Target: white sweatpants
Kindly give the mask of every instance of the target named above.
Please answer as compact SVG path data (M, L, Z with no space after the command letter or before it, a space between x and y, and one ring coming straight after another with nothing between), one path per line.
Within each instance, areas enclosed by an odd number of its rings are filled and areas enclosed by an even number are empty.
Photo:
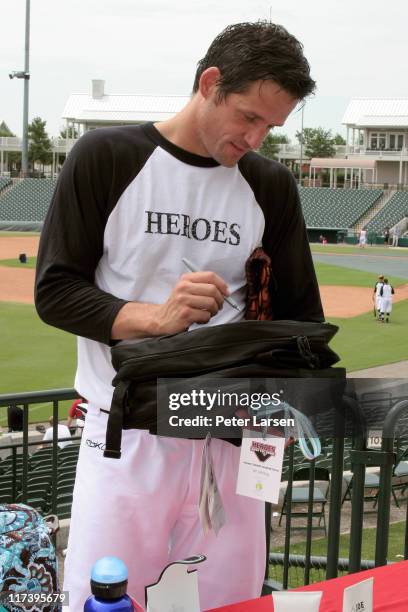
M380 307L381 313L383 313L390 314L392 310L392 298L388 298L382 297L381 299L381 303Z
M200 603L203 610L260 596L265 566L265 538L264 503L235 493L240 449L222 440L212 439L211 446L215 472L225 509L227 520L217 537L212 531L204 537L198 515L198 505L203 441L160 437L138 430L123 431L121 459L110 459L102 457L108 415L90 408L87 415L79 456L64 577L64 590L69 591L71 612L79 612L90 593L89 583L92 564L99 558L106 555L118 556L127 564L129 572L128 593L144 604L144 587L157 581L163 568L170 562L196 554L205 554L208 560L197 566L199 581Z

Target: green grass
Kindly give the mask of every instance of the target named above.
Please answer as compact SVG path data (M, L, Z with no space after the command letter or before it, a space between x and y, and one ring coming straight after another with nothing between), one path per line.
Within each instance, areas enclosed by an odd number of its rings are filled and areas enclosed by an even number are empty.
M25 268L35 268L36 264L36 259L38 259L34 256L30 256L32 257L27 257L27 263L24 264L20 262L18 258L0 260L0 266L12 267Z
M323 263L319 262L315 262L314 264L319 284L322 285L333 285L356 286L373 288L379 276L375 273ZM408 283L408 280L400 277L392 276L389 279L394 288Z
M402 361L408 358L407 338L408 322L408 299L393 305L393 310L391 316L391 324L381 324L374 319L372 311L349 319L330 318L329 321L339 326L339 331L332 341L330 345L341 357L341 361L336 365L346 367L348 372Z
M36 313L34 306L14 303L0 303L0 312L2 348L0 359L1 376L0 383L0 393L15 393L62 388L72 388L76 364L76 344L74 336L46 325L41 321ZM29 408L32 415L30 420L35 421L45 420L51 413L51 404ZM0 408L0 424L5 424L5 409Z
M313 253L334 253L338 254L375 255L380 255L397 257L408 258L408 248L403 248L405 249L376 246L369 246L365 248L360 248L356 245L329 244L325 246L315 243L311 243L310 246Z
M405 522L390 524L388 555L388 561L401 561L404 553L405 529ZM376 528L365 528L363 532L362 559L369 560L373 560L375 555L375 550ZM327 538L320 538L312 540L312 555L326 557L327 555ZM300 568L290 568L289 573L289 586L293 588L303 585L303 570ZM340 546L339 557L348 558L349 554L350 537L348 533L340 536ZM270 565L270 577L275 580L282 582L283 572L283 568L279 566L274 566ZM325 575L324 570L312 569L310 575L310 583L325 580ZM290 546L290 554L294 554L305 555L305 542L301 542ZM273 548L271 552L275 552L284 553L283 547Z
M75 344L75 337L43 324L38 317L33 306L30 305L0 302L1 339L2 338L0 393L15 393L67 387L72 388L76 363ZM341 328L330 345L341 357L340 365L352 371L400 361L407 359L408 299L393 306L392 323L382 325L376 322L370 312L354 318L344 319L330 319ZM316 263L316 270L320 284L332 284L373 287L377 275L323 263ZM51 410L51 405L33 407L31 420L46 420ZM407 281L403 279L392 278L392 282L396 286ZM5 423L4 410L0 408L0 425ZM26 267L33 267L35 258L30 258ZM15 265L25 266L16 262Z

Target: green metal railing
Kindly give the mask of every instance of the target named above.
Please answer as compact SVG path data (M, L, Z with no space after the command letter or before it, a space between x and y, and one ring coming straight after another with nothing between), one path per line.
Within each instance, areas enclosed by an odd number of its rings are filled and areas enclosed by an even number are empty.
M408 411L408 399L396 398L384 421L381 451L368 449L364 433L364 421L361 416L357 402L349 398L343 398L343 409L354 415L354 421L361 433L354 438L353 447L350 451L353 485L351 491L351 518L349 560L339 558L340 525L342 506L342 490L345 452L344 421L340 416L336 417L336 436L332 441L330 449L330 469L331 479L328 499L329 513L327 540L327 557L323 559L312 556L313 491L315 483L315 470L319 466L316 460L308 463L310 471L307 510L305 556L296 556L296 564L303 569L303 583L309 584L311 570L318 562L320 567L324 567L326 579L337 577L339 570L355 572L372 565L379 566L387 563L390 508L392 489L393 468L396 462L395 443L395 430L399 418ZM58 461L59 452L57 431L61 401L77 399L77 393L72 389L60 389L40 392L0 395L0 408L13 404L23 406L23 441L19 444L10 444L1 448L11 450L13 473L17 471L17 450L22 447L22 502L27 500L30 446L52 444L52 486L51 511L55 513L57 505ZM271 505L267 503L266 522L267 548L264 593L279 588L289 588L289 569L294 563L294 556L290 554L292 529L293 479L295 464L295 448L292 444L287 450L288 462L287 476L285 541L283 554L270 554ZM364 492L366 466L376 466L380 467L375 561L361 559L364 506ZM28 442L29 406L49 402L52 406L54 435L51 442ZM282 584L269 580L268 570L269 563L282 566ZM406 528L404 557L408 559L408 533ZM13 496L17 490L17 481L13 481ZM406 527L408 523L408 506Z
M309 584L311 568L324 567L326 579L337 577L339 569L346 570L350 573L386 564L388 548L390 508L391 501L393 470L398 459L394 450L395 444L395 431L398 419L408 411L408 400L397 398L384 421L381 450L367 449L367 441L364 436L365 424L357 402L349 398L343 398L344 408L353 414L362 434L353 438L353 447L350 453L353 483L351 494L351 521L349 541L349 557L347 562L339 557L339 550L345 444L345 438L341 436L342 421L338 422L337 437L333 439L332 446L330 491L328 496L329 513L326 562L322 564L322 557L311 557L314 473L316 461L310 461L309 492L305 555L290 555L292 524L291 514L293 491L294 449L292 445L288 450L289 465L287 473L286 504L286 521L284 553L267 553L267 563L263 593L268 593L272 590L280 588L287 589L289 585L289 569L294 565L303 569L303 584ZM361 560L363 538L364 492L366 469L368 467L380 467L375 554L375 560ZM269 579L269 564L282 566L282 584ZM270 548L271 505L267 504L266 522L267 528L267 552ZM405 527L405 540L404 559L408 559L408 503Z
M15 405L21 406L23 410L23 438L22 443L18 443L1 446L3 450L9 449L12 455L13 491L13 499L16 494L17 488L17 480L16 476L17 468L17 450L22 447L22 478L21 482L22 500L23 504L27 501L27 497L29 464L29 447L38 446L40 442L42 446L52 445L51 509L51 512L55 514L57 505L58 461L59 447L57 443L68 439L58 438L59 405L61 401L72 400L79 397L74 389L59 389L57 390L41 391L30 393L8 394L0 395L0 408ZM29 442L28 438L29 412L29 406L41 403L52 403L53 429L53 440L48 442L41 441ZM80 437L70 437L70 441L80 440Z

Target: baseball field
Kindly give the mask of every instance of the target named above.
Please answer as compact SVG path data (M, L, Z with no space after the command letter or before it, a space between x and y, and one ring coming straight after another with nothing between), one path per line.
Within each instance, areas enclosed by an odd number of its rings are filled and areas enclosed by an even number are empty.
M325 312L327 320L339 326L339 332L330 345L341 357L340 365L346 367L349 372L400 362L408 359L408 249L369 247L362 249L353 246L335 245L311 245ZM36 234L22 234L0 233L0 315L2 339L0 393L10 393L72 387L75 369L75 338L71 335L50 327L41 322L36 313L33 303L34 268L39 238ZM393 308L390 324L382 324L376 321L373 315L373 288L379 274L387 275L395 290ZM33 420L44 420L50 414L51 406L45 405L29 409ZM19 253L26 253L28 260L26 264L19 263ZM5 409L0 409L0 424L5 425Z

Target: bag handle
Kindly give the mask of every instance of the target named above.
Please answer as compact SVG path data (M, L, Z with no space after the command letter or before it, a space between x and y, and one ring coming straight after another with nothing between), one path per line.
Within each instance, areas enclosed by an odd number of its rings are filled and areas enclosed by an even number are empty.
M128 391L131 382L127 380L122 380L116 387L113 396L107 426L105 450L104 451L104 457L120 459L121 455L121 446L123 422L124 411L126 410L126 403Z

